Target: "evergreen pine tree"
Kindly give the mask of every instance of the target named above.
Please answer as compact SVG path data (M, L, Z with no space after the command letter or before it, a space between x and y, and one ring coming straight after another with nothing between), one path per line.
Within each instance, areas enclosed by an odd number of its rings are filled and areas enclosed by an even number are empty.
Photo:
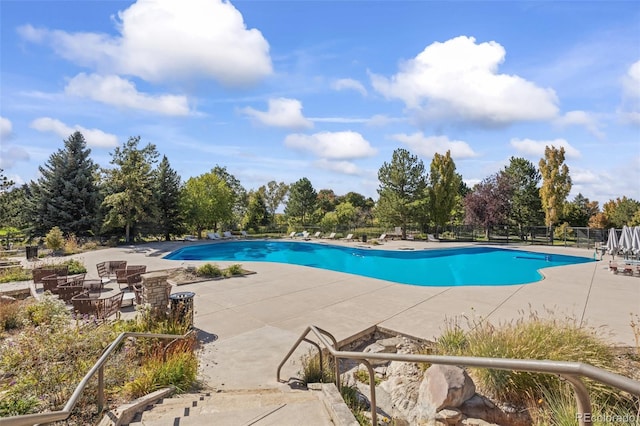
M177 172L171 168L169 161L164 155L157 169L154 184L154 196L157 209L157 230L163 234L166 241L170 241L171 235L181 232L183 227L180 208L180 193L181 179Z
M87 148L86 142L81 132L74 132L64 143L64 147L51 155L47 163L39 168L41 176L36 183L31 183L32 194L31 203L35 231L43 235L56 225L66 234L73 233L79 236L90 235L96 224L99 201L99 193L95 179L96 166L89 157L91 150Z

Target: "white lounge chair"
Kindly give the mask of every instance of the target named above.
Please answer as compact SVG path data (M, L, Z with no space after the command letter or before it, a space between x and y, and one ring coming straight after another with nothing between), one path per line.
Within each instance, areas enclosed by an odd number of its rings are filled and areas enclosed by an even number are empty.
M380 243L384 242L386 239L387 235L388 234L385 233L381 234L379 238L377 238L376 242Z
M240 231L243 238L248 238L248 233L244 230L242 230Z
M294 238L296 234L296 232L294 231L289 234L289 238Z
M231 239L236 238L230 231L224 231L223 234L223 238Z
M337 233L333 232L327 237L325 238L330 239L335 239L336 235L336 234Z
M207 233L207 239L214 240L220 239L219 235L216 233Z
M343 238L343 240L348 241L352 241L353 239L353 234L348 234L347 236Z
M321 233L322 232L318 231L313 235L313 238L320 238Z
M214 235L215 238L213 239L222 239L222 238L219 233L215 232Z
M433 234L427 234L427 238L428 242L440 242L440 240L436 238L435 238Z
M192 235L188 235L184 237L184 241L189 241L191 242L196 241L199 239L196 236Z

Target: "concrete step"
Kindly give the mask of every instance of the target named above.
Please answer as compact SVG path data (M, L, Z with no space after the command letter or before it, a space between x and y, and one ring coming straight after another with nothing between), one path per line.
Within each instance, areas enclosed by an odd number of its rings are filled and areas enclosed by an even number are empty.
M326 396L328 392L319 386L318 390L301 390L283 391L275 389L246 390L180 395L170 398L165 398L135 416L129 425L134 426L164 426L168 425L195 426L216 424L233 426L250 425L265 426L269 425L296 426L304 424L311 426L352 425L355 420L341 412L337 417L333 405L336 397ZM338 391L329 391L330 394Z

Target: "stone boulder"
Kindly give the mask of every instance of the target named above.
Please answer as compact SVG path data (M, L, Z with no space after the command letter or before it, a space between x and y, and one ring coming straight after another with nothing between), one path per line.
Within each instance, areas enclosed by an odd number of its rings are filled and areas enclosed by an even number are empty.
M417 422L422 422L434 419L437 412L445 408L458 408L466 401L475 395L475 385L464 369L455 366L439 365L432 365L425 372L419 388L415 413Z

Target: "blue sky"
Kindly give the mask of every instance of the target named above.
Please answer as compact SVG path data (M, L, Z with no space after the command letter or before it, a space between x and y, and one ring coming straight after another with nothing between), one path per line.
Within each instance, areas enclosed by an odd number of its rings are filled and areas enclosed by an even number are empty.
M640 201L640 1L543 2L329 1L251 1L221 2L216 0L54 1L0 0L1 37L0 88L0 168L18 184L38 178L38 165L42 165L74 130L82 130L97 164L109 167L110 153L131 136L141 136L143 143L154 143L184 180L211 170L216 165L225 166L249 190L273 180L290 183L307 176L316 189L330 188L340 195L352 190L376 198L378 168L401 146L420 156L428 168L434 153L450 151L463 178L470 186L504 167L511 156L527 158L537 165L546 145L564 146L574 185L570 197L580 193L601 203L625 195Z

